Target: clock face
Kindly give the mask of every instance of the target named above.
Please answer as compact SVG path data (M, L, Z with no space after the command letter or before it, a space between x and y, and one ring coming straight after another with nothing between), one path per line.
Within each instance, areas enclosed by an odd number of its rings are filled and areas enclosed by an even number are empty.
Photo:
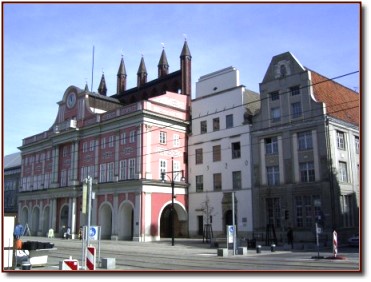
M68 94L67 99L67 106L68 108L72 108L75 105L76 101L76 93L72 92Z

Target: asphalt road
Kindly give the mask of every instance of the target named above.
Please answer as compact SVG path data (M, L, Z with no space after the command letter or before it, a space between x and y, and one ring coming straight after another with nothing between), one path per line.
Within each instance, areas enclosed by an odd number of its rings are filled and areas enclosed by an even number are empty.
M142 272L169 272L173 271L182 272L220 272L224 271L253 272L271 271L288 272L300 271L317 272L329 271L334 272L352 272L356 273L362 270L358 248L338 248L337 259L333 259L332 249L320 250L302 251L298 250L286 251L278 245L273 253L269 246L262 246L261 252L257 253L255 249L241 255L234 255L231 249L226 256L218 256L218 248L210 248L209 243L203 243L201 239L175 239L175 245L171 246L170 240L164 240L157 242L146 242L142 243L129 241L115 241L105 240L92 242L96 249L97 257L96 272ZM66 240L58 238L24 237L22 241L39 241L53 243L56 250L50 251L46 265L31 267L31 271L44 272L60 271L60 263L70 258L78 260L80 272L92 272L85 269L85 263L82 259L82 240ZM107 258L114 262L114 268L110 269L103 267L102 260ZM15 271L25 271L20 266Z

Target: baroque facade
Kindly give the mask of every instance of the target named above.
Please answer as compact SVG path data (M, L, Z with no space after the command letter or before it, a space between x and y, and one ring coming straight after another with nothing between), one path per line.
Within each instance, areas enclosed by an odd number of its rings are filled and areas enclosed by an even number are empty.
M144 241L158 240L162 237L169 237L170 233L169 219L171 212L172 191L170 183L161 181L161 174L176 171L187 171L187 140L186 135L189 123L189 112L191 92L191 55L186 40L180 55L180 70L170 73L165 51L163 49L158 66L158 78L147 83L147 73L144 59L141 58L137 75L137 86L128 90L126 86L127 74L123 57L121 59L117 75L117 85L115 94L107 97L107 87L103 73L98 89L98 93L72 86L67 88L58 104L58 112L56 120L49 130L24 139L20 149L22 153L22 180L19 192L18 207L19 220L23 225L28 224L32 235L44 235L51 227L57 233L62 232L63 228L69 226L74 238L81 226L86 225L87 215L83 212L82 187L88 177L92 178L92 187L94 198L92 202L91 224L101 226L101 239L112 239ZM175 216L175 236L187 236L188 203L187 186L178 175L174 177L176 198L174 202Z

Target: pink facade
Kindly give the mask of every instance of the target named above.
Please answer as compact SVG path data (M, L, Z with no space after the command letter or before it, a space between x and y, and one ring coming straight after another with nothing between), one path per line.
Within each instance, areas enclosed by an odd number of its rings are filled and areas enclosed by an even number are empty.
M179 227L188 213L186 204L187 184L180 181L187 170L186 156L187 152L186 144L190 95L183 90L176 92L169 86L180 87L184 71L190 76L190 72L187 68L160 79L159 84L153 83L149 86L141 85L140 89L132 89L108 97L103 93L94 93L71 86L67 88L60 102L56 120L50 130L23 140L22 150L22 186L20 190L19 204L21 221L31 224L31 230L36 234L42 234L51 227L58 233L64 225L71 226L72 232L76 234L80 226L86 224L87 215L82 212L82 187L89 176L93 179L92 189L96 197L92 202L92 224L101 225L102 238L145 241L161 239L161 234L169 234L167 223L169 219L168 211L171 200L171 180L173 180L178 194L175 202L176 220ZM161 172L166 174L165 183L161 181ZM160 95L157 87L164 89L169 88ZM184 235L184 223L179 233ZM186 76L189 84L191 78Z

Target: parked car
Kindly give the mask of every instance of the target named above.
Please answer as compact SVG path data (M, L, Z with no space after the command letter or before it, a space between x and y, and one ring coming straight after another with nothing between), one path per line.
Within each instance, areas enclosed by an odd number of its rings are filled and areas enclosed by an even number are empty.
M359 235L357 234L358 235L354 235L349 238L348 237L348 242L349 246L354 246L358 247L359 245Z

